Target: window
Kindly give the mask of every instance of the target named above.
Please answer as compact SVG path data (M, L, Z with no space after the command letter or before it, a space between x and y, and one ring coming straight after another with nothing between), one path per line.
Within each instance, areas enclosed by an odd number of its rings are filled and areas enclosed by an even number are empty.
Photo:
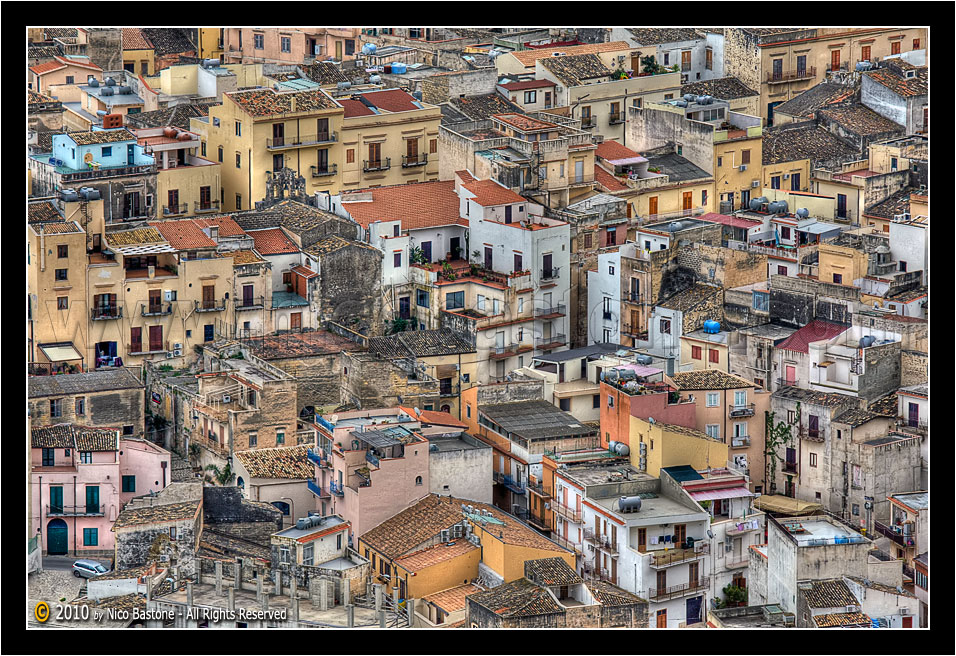
M285 563L290 563L290 551L288 547L279 547L280 562Z
M346 158L347 163L354 163L355 161L355 150L353 149L347 149L346 153L347 159Z
M570 398L560 398L559 401L559 407L562 411L569 412L570 410Z
M592 248L593 238L591 233L586 233L584 236L584 248L587 249Z
M241 154L237 150L236 155L236 169L241 168Z
M235 132L236 136L240 136L241 138L241 122L236 120L235 125Z
M834 273L833 276L833 282L836 284L842 284L842 274L838 274Z
M201 145L201 156L205 158L207 156L206 147L206 142L202 140Z
M660 321L660 332L664 334L671 334L671 319L662 318Z
M796 62L797 70L798 74L805 74L806 70L806 55L800 55L796 57Z
M780 176L775 176L771 177L771 188L774 189L779 189L781 188L780 184L780 180L781 180Z
M236 196L236 209L241 211L242 207L241 194L237 193Z
M592 408L596 409L600 408L600 395L598 394L594 394L592 400Z
M302 565L313 565L314 561L314 543L311 543L304 545L302 554L303 555Z
M852 514L855 516L859 516L860 512L860 509L859 504L852 504Z
M254 34L254 49L260 50L264 48L264 34Z
M75 415L85 415L85 397L80 397L75 400Z
M705 52L705 70L713 70L713 51L711 48L707 48Z
M286 53L291 52L291 37L281 37L281 51Z
M51 417L58 417L62 416L62 399L55 399L50 401L50 413Z
M902 272L906 272L907 270L907 262L905 261L900 260L899 263L899 271Z
M898 40L891 43L891 55L900 54L901 50L901 42Z
M706 392L706 407L719 407L719 393L715 392Z
M416 301L417 305L421 307L429 307L430 305L429 300L430 302L429 295L430 297L429 291L417 290Z
M54 466L55 460L55 449L51 448L42 448L42 466ZM54 488L51 487L51 493Z
M124 475L122 478L122 492L135 492L135 476L128 476Z
M701 193L701 201L702 207L706 207L708 198L708 194L707 190L702 190Z
M669 65L669 61L670 53L664 53L663 58L663 63L664 67Z
M221 164L224 160L223 159L223 147L219 145L218 150L218 160Z
M609 266L609 275L613 276L614 274L614 268L613 266Z
M400 251L393 254L393 267L397 268L401 267L402 259L402 254Z
M92 452L88 451L80 452L80 460L81 464L92 464Z
M422 484L422 478L421 476L417 476L415 480L415 485L417 486L421 486Z
M98 546L98 528L83 528L83 546Z
M68 297L57 297L57 310L68 310Z
M809 456L809 466L812 467L817 467L817 454L815 453L810 453Z
M68 278L67 274L68 270L66 269L55 269L55 281L66 281Z
M700 346L692 346L692 359L697 360L702 360L702 350Z
M460 309L464 308L464 291L459 291L446 294L446 309Z
M279 445L283 445L285 436L284 430L280 430L282 431L277 431L276 436L276 444Z
M794 410L788 410L787 413L787 423L790 424L794 424L796 420L796 414ZM789 380L789 375L787 379Z
M868 44L867 46L862 46L861 59L868 62L871 58L871 48Z
M769 293L763 293L753 292L753 309L761 311L769 311ZM786 267L784 267L783 275L786 275Z
M469 418L471 417L471 408L470 404L467 404L466 407L466 417Z
M613 408L614 406L614 398L612 395L608 395L608 408Z
M912 50L919 50L920 48L920 39L914 39L913 42Z
M536 102L536 93L535 89L530 91L526 91L524 95L524 103L528 104L532 104Z
M715 439L720 439L720 424L709 424L705 426L705 431L707 435Z
M432 139L429 143L429 153L432 154L437 153L438 147L438 140L436 139Z
M257 446L257 432L250 432L249 435L249 447L252 448Z

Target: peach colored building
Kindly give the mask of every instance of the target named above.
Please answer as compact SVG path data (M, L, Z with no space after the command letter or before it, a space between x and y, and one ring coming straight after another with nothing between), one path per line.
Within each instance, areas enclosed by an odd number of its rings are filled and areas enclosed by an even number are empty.
M360 32L359 28L224 28L222 34L224 63L249 63L253 62L272 63L308 64L315 60L332 58L336 61L352 60L361 47L359 40Z
M766 413L770 408L771 394L749 380L715 369L674 373L669 380L679 391L681 399L692 399L696 407L696 429L728 445L728 460L739 470L750 476L750 483L755 491L762 491L765 485L764 458Z
M605 379L601 384L601 443L606 449L611 441L630 445L631 425L631 417L646 419L652 417L657 421L691 428L696 427L696 407L692 401L676 398L676 388L660 380L644 382L638 389L629 390L623 380L613 383ZM664 373L660 370L656 370L658 375L650 374L645 377L660 379Z
M134 497L162 490L169 483L170 454L162 448L140 439L120 439L121 430L64 424L32 428L31 435L31 534L40 534L44 552L49 555L64 554L111 557L114 546L114 535L111 528L124 504Z
M99 77L103 72L101 68L85 59L76 59L65 57L55 56L53 61L37 65L29 68L30 74L29 88L37 92L48 93L51 86L69 84L85 84L91 75Z

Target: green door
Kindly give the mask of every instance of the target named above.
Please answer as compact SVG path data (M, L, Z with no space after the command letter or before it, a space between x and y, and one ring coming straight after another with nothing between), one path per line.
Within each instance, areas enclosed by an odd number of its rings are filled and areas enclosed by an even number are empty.
M86 486L86 513L99 513L99 486Z
M61 519L53 519L48 523L47 540L47 551L49 555L68 554L68 528L66 522Z
M50 486L50 500L48 514L63 514L63 490L62 486Z

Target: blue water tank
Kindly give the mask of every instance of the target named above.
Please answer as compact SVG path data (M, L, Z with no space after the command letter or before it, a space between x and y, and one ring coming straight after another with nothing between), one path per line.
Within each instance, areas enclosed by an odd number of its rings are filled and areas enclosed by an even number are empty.
M861 348L867 348L873 345L876 340L874 336L869 335L862 338L859 343Z
M768 208L768 212L772 214L777 214L786 213L788 210L788 205L786 201L779 200L781 201L775 201L769 204Z
M799 218L804 219L808 218L809 216L809 210L806 208L801 208L797 209L796 214Z
M371 43L367 43L363 45L362 50L363 54L368 55L374 55L376 52L377 46Z
M653 358L651 356L644 354L636 356L635 360L640 364L645 365L649 365L653 362Z
M766 197L759 197L751 200L749 204L749 209L753 211L761 211L761 207L769 202L769 199Z
M381 81L381 77L378 75L374 75L370 76L369 81L372 84L379 84Z
M720 332L720 326L719 322L712 320L708 320L704 322L704 332L710 334L716 334Z
M407 65L404 63L396 62L392 64L392 74L405 74L407 71Z

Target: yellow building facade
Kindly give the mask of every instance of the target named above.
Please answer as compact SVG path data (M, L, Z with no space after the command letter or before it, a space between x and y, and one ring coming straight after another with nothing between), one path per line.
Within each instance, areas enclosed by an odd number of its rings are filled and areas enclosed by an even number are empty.
M742 130L717 130L714 134L714 179L715 191L719 196L718 200L733 200L735 209L743 207L744 200L758 196L762 179L762 128L758 126ZM804 176L802 184L806 185L809 176Z
M631 447L630 452L631 465L644 471L651 476L659 477L661 467L688 465L696 469L716 468L726 466L728 459L728 446L722 442L710 437L699 430L657 422L653 423L631 415L630 420ZM635 447L640 444L647 444L646 449ZM645 467L640 466L641 459L645 460Z
M825 282L847 286L854 286L853 281L866 276L868 263L866 254L860 250L836 245L823 242L818 246L819 270L818 278L821 282Z

